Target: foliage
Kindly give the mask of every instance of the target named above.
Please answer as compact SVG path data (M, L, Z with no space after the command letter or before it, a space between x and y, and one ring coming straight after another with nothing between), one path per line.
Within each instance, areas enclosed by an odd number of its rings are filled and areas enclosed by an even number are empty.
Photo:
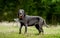
M0 0L0 21L13 21L14 18L17 18L17 15L18 9L24 9L26 12L26 14L31 15L35 15L42 16L45 20L46 18L47 23L50 24L55 24L56 21L56 25L58 23L60 23L60 19L59 21L60 17L60 0ZM57 22L57 20L58 20L58 21Z

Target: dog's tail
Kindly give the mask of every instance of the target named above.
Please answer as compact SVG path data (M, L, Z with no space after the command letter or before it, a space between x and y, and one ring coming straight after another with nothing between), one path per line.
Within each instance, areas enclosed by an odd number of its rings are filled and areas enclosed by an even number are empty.
M47 25L45 20L43 20L43 25L47 27L48 29L48 25Z

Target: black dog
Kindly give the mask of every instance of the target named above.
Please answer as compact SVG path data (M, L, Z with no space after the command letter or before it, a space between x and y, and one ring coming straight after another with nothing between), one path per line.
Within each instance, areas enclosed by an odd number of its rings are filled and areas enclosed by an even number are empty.
M43 25L47 26L45 21L42 17L36 16L30 16L26 15L24 10L22 9L21 8L18 12L18 17L21 24L20 26L19 33L20 35L21 33L21 29L24 24L25 28L25 34L27 31L27 26L31 26L35 25L36 29L40 32L38 33L44 32L42 27Z

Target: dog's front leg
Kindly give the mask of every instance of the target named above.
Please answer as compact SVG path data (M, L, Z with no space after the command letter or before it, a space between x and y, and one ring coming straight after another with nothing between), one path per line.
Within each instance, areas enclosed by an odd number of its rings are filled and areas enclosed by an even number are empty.
M27 33L27 24L25 24L25 33Z
M21 24L19 30L19 34L21 34L21 30L23 26L21 22Z

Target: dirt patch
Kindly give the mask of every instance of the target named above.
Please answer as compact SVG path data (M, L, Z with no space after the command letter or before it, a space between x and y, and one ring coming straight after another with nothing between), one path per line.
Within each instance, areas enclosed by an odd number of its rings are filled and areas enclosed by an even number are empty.
M4 26L10 26L8 27L13 26L20 26L20 23L18 22L0 22L0 27L1 25Z

